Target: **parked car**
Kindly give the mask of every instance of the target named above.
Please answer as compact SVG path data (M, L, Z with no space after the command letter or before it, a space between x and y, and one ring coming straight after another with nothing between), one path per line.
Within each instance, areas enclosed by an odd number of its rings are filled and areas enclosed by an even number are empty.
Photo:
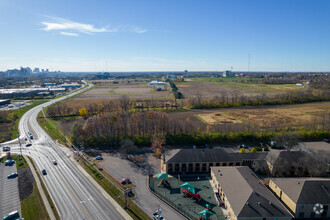
M43 175L47 175L47 173L45 169L42 169L42 173Z
M15 161L13 160L6 160L5 162L5 166L9 166L15 163Z
M123 178L121 182L122 185L123 183L123 185L131 183L130 179L128 178Z
M25 145L27 146L25 147L28 147L33 146L31 145L33 144L29 143Z
M16 173L12 173L7 176L8 179L15 178L19 175Z
M33 136L31 135L30 134L30 139L33 140Z
M7 215L3 217L3 220L7 220L20 219L20 216L18 211L14 211L12 212Z
M53 164L56 165L57 165L57 161L55 160L53 160Z
M3 149L3 151L10 151L10 147L6 146L4 146Z
M26 142L28 140L26 136L24 139Z
M102 156L98 156L97 155L96 160L103 160L103 157Z

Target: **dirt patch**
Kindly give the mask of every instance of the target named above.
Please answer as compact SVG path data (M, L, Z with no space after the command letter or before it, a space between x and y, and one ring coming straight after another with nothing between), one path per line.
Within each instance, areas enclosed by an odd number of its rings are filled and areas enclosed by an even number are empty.
M25 167L27 168L22 168L18 170L18 181L19 193L19 197L21 201L29 197L33 192L34 188L33 184L35 180L34 179L33 175L29 167Z
M208 124L225 124L230 123L228 124L236 123L240 123L242 122L238 120L224 112L215 112L217 113L203 114L198 115L200 118Z

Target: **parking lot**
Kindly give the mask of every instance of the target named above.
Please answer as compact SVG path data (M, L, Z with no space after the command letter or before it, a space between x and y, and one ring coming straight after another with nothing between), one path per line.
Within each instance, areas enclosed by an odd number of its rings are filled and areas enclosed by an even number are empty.
M20 211L20 201L19 196L18 181L18 177L9 179L7 177L9 174L17 172L15 163L11 166L5 166L4 163L0 163L0 183L1 181L0 188L0 218L13 211Z
M176 211L150 192L147 187L147 179L148 171L142 167L138 167L128 160L122 159L118 155L110 154L102 154L104 160L100 164L103 168L119 181L127 176L134 184L134 192L136 196L135 201L150 217L154 213L159 206L162 210L162 215L165 219L170 220L180 220L187 219L178 213ZM149 165L149 171L155 174L160 172L160 160L153 157L152 157L150 153L145 154L146 159Z

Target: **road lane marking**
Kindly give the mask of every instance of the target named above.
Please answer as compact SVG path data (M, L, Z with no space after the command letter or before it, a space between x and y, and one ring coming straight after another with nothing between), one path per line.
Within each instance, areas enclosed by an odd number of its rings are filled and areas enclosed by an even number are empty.
M65 185L76 202L81 210L82 210L83 214L85 215L88 220L89 220L89 219L86 213L76 197L75 197L73 193L70 189L65 181L57 169L54 170L58 173L59 176L62 180Z

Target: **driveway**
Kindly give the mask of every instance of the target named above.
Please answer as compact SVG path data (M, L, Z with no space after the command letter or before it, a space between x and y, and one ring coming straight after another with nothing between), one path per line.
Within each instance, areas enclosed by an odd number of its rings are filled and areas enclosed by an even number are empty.
M9 179L8 180L7 176L12 173L17 172L15 163L11 166L5 166L4 163L0 163L0 214L0 218L1 218L9 213L13 211L20 211L20 201L19 196L18 181L18 177Z
M162 215L165 219L170 220L182 220L186 218L181 215L157 197L150 192L147 187L147 171L142 168L139 168L129 161L121 158L117 155L111 154L102 154L104 160L100 164L103 168L107 170L113 177L120 181L123 177L129 177L134 184L134 192L136 196L135 201L147 214L151 216L156 210L159 206L162 210ZM149 164L153 174L160 172L160 160L155 158L149 153L145 155Z

